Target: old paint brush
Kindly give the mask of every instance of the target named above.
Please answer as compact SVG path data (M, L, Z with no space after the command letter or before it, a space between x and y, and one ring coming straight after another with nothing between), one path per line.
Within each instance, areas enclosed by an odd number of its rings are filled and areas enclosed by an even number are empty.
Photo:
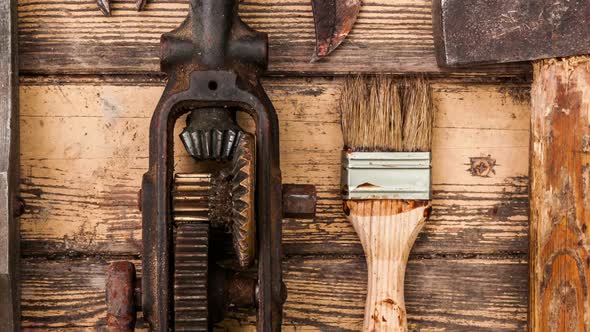
M390 77L375 77L371 79L358 77L347 79L344 84L341 99L342 127L345 146L342 169L344 208L360 239L366 255L368 270L368 291L366 303L363 331L408 331L404 297L404 282L406 265L411 248L427 218L430 210L430 154L434 107L429 84L422 78L411 78L399 83Z

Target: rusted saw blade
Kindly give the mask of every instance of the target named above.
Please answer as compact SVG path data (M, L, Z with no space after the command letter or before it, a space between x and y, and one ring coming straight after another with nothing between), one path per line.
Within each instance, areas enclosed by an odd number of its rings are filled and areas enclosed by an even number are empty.
M361 0L312 0L312 5L315 25L316 39L316 44L315 53L311 61L314 62L328 55L338 47L350 32L357 18L361 5Z

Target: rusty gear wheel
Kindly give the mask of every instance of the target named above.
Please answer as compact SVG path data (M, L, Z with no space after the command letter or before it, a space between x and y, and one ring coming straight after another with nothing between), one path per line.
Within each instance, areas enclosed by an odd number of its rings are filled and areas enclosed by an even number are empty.
M211 191L211 177L207 174L176 174L175 179L173 197L174 247L174 323L175 331L208 331L208 263L209 231L208 204Z
M254 136L244 133L237 142L230 165L216 176L208 174L176 174L174 179L173 202L174 246L174 322L176 331L207 331L209 322L208 297L208 276L210 272L208 265L209 233L211 225L223 225L231 230L236 257L241 267L248 267L253 263L255 255L256 231L254 204L255 174L255 157Z
M175 331L208 331L208 257L209 235L209 225L205 223L186 223L178 226L176 230L175 239L174 285L174 321Z
M186 150L191 156L197 160L211 160L226 161L231 159L235 151L236 146L239 142L243 133L237 124L231 112L226 109L220 108L209 108L203 109L193 110L187 118L187 126L179 136Z
M255 206L254 207L255 187L255 147L254 136L249 134L245 134L236 146L236 151L233 157L231 173L232 203L232 224L231 224L234 248L239 263L241 267L248 267L253 263L255 255L256 239Z
M213 191L209 197L209 212L208 216L211 223L216 226L222 226L232 234L234 249L239 265L244 268L249 266L253 263L255 255L256 235L255 210L254 202L255 192L255 148L254 136L250 134L241 134L239 140L236 144L232 158L227 167L211 178L211 186Z

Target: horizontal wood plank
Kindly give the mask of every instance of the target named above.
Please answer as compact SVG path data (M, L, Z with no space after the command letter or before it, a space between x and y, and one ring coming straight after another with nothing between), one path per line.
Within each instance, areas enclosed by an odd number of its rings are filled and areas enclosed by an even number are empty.
M515 64L463 69L444 70L436 65L432 33L431 0L365 0L357 22L348 39L326 60L311 64L310 60L314 50L315 41L311 2L307 0L247 0L242 3L240 12L243 20L255 29L268 33L270 37L270 61L269 70L271 74L335 74L365 72L409 73L418 72L441 73L460 76L479 77L490 75L508 77L521 77L530 74L529 64ZM159 47L160 35L177 27L187 14L188 0L159 0L149 1L145 11L136 13L133 1L112 1L113 17L104 17L98 9L94 1L75 2L63 0L19 0L19 18L21 69L23 73L90 74L159 73Z
M410 259L406 280L406 298L410 329L420 331L521 331L526 329L527 303L527 264L522 258L508 258L489 257L466 259ZM284 277L289 293L284 312L284 331L359 331L362 325L366 274L364 257L355 256L344 258L331 257L315 258L294 257L284 261ZM23 327L28 328L66 328L70 329L99 328L105 326L105 311L104 296L106 261L94 259L57 261L50 261L42 259L27 259L22 264L23 305ZM255 319L249 310L233 312L220 326L220 330L236 330L251 331Z
M28 256L55 254L139 254L141 246L140 214L137 208L137 196L142 174L146 171L149 118L163 86L95 86L26 84L22 88L21 142L22 146L22 191L27 207L21 223L24 254ZM484 85L469 87L458 84L437 84L434 89L438 107L433 149L434 211L414 249L417 254L448 254L459 253L486 254L502 252L525 253L527 249L528 217L527 177L528 163L522 156L528 155L528 100L517 97L528 90L523 86L513 86L508 93L504 86ZM284 183L309 183L317 186L319 198L316 218L312 220L285 219L284 224L284 246L287 254L361 254L362 250L355 232L343 214L339 194L341 137L337 107L341 79L270 79L265 85L279 113L281 128L281 154ZM472 175L470 157L488 157L496 160L495 171L484 177ZM192 161L181 153L177 156L177 168L189 169Z

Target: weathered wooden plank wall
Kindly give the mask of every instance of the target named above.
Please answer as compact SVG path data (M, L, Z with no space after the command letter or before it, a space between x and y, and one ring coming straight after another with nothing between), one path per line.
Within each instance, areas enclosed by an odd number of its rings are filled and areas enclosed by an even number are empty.
M122 257L139 258L141 244L140 215L136 208L136 193L147 164L147 134L150 114L163 88L162 82L151 83L92 79L64 82L59 78L26 78L22 90L22 192L28 206L22 222L24 263L23 324L28 327L93 327L104 325L104 268L108 261ZM434 85L438 108L433 149L434 212L414 249L407 278L408 304L411 325L420 330L522 330L526 326L527 298L527 266L526 261L528 224L527 169L528 141L529 106L527 85L493 84L469 85L444 81ZM361 247L352 228L343 215L339 195L339 154L342 145L337 108L341 78L271 78L263 82L278 112L281 125L282 168L285 182L316 184L320 196L317 219L313 220L284 220L284 234L286 279L290 294L286 307L286 326L325 330L358 330L362 322L365 268ZM497 160L493 171L486 176L472 175L470 161L472 157ZM228 329L254 322L244 313L237 313ZM73 320L69 308L78 308L79 315ZM179 155L177 165L185 165L187 158Z
M366 274L363 254L355 232L342 214L339 193L339 156L342 143L337 106L343 74L354 72L404 74L424 71L433 79L437 109L433 151L434 211L412 252L406 284L410 328L420 331L523 331L527 325L527 306L529 95L530 67L520 64L448 72L436 67L431 33L430 0L365 0L359 21L349 39L325 62L309 64L314 45L311 7L308 0L245 0L240 8L244 20L255 28L270 33L270 76L263 83L279 114L281 129L281 157L284 182L316 184L319 193L318 216L313 220L284 219L285 279L290 292L285 308L285 330L358 331L362 324ZM135 13L131 1L114 1L112 18L104 18L93 1L19 0L22 84L21 89L21 190L27 205L22 221L22 266L23 326L28 329L71 331L102 329L105 325L104 270L111 260L130 259L140 264L141 240L140 215L137 209L136 194L147 165L147 140L149 120L164 85L164 78L158 71L159 35L176 27L187 13L187 0L156 0L149 3L145 12ZM226 330L253 330L254 317L248 312L236 312L219 327ZM189 167L191 161L184 155L177 156L177 168Z

